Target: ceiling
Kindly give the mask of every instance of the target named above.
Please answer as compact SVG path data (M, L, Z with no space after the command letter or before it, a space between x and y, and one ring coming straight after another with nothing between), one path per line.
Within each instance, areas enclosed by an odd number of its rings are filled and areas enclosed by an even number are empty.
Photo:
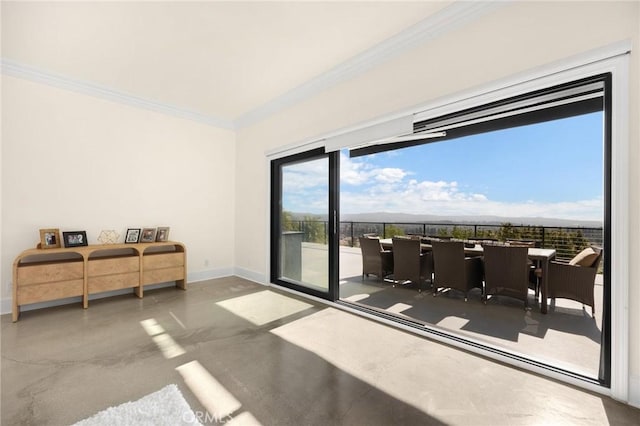
M233 127L235 123L265 108L284 96L335 70L398 35L445 10L452 2L420 1L300 2L184 2L50 2L2 1L2 50L3 72L10 66L64 80L69 84L81 85L193 113Z

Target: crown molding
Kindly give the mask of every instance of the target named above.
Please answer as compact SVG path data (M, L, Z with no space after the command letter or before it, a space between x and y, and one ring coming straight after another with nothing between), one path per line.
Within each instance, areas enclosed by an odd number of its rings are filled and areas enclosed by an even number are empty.
M500 1L461 1L455 0L452 4L371 48L334 67L328 71L290 90L266 103L231 120L204 114L184 108L155 101L89 82L76 79L40 69L5 58L1 59L1 74L20 78L144 109L198 122L219 128L237 130L250 126L299 102L312 97L335 85L365 72L407 51L456 29L508 3Z
M309 98L341 82L354 77L409 50L463 26L494 10L503 6L509 2L485 1L477 2L456 1L448 6L367 50L338 65L326 72L286 92L261 106L241 115L234 120L235 129L241 129L250 126L305 99Z
M135 107L169 115L201 123L219 128L234 130L234 125L232 121L207 115L187 109L147 99L107 87L57 74L13 61L2 57L1 62L2 74L56 87Z

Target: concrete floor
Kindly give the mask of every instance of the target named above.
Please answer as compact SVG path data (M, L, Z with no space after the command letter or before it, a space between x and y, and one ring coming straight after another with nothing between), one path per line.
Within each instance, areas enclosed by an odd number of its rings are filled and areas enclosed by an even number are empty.
M127 295L92 301L87 311L76 304L24 312L19 322L13 324L9 314L1 317L1 425L66 425L88 417L107 407L138 399L173 383L177 385L196 414L211 406L219 408L223 422L249 420L249 424L276 425L379 425L402 424L513 425L555 424L601 425L640 425L640 410L611 400L438 343L312 301L234 277L191 284L186 292L169 287L146 292L143 300ZM201 393L175 369L196 363L203 367L193 380L219 383L218 390ZM228 399L236 399L236 404L224 404ZM222 407L231 407L229 414Z

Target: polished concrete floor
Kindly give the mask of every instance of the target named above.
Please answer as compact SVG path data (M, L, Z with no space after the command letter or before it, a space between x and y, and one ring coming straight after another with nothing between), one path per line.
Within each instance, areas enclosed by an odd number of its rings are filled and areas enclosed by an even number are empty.
M466 425L607 425L640 425L640 410L611 400L438 343L291 294L233 277L191 284L186 291L166 288L145 292L144 300L127 295L92 301L87 311L76 304L24 312L19 322L13 324L9 315L2 315L1 425L67 425L88 417L108 407L138 399L171 383L177 385L196 414L214 410L216 416L202 417L204 424L213 424L216 417L224 424L301 425L414 425L439 424ZM189 379L183 372L187 370L194 372Z

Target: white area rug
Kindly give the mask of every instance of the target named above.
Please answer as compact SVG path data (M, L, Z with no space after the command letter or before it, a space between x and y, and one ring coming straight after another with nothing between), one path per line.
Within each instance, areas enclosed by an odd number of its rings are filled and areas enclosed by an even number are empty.
M115 407L111 407L75 424L74 426L103 426L108 425L121 426L147 426L178 426L183 425L196 426L201 424L175 384L171 384L134 402L128 402Z

